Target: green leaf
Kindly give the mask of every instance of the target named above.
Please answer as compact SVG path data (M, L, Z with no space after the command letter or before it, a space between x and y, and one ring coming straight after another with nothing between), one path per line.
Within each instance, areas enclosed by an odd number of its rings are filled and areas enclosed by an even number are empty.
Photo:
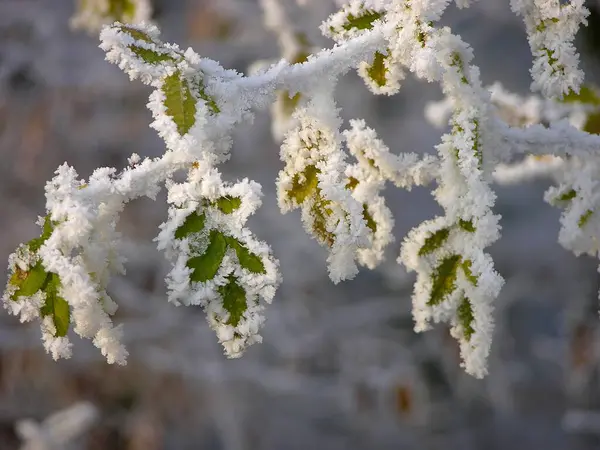
M377 224L373 218L373 216L369 213L367 204L363 204L363 217L366 222L367 227L374 233L376 233L377 229Z
M121 25L117 27L121 32L122 32L130 35L134 40L139 41L143 41L149 43L153 42L153 40L145 33L139 30L138 30L126 25Z
M596 106L600 106L600 97L597 93L595 89L591 87L586 85L582 85L578 94L573 91L571 91L563 97L562 102L567 103L572 103L576 102Z
M131 0L108 0L108 13L110 17L118 21L129 22L135 17L135 2Z
M467 279L475 286L476 286L478 281L478 277L474 275L473 274L471 268L472 264L472 260L466 260L462 262L461 266L464 272Z
M348 180L347 184L345 185L345 189L352 190L354 190L357 185L359 184L359 180L354 177L349 177Z
M344 30L349 31L353 29L363 30L372 28L374 22L382 17L382 14L376 11L372 10L364 10L361 15L355 16L350 13L346 16L346 22L343 26Z
M231 214L233 211L238 209L241 205L241 198L239 197L225 196L220 198L215 201L215 206L222 212L226 214Z
M18 287L18 289L13 296L13 300L17 300L18 297L23 296L28 297L33 295L41 289L47 281L48 275L40 261L27 271L22 271L18 267L11 278L10 283Z
M479 126L479 122L476 118L474 121L473 119L474 129L473 146L473 150L477 158L479 163L479 167L481 168L483 164L483 156L482 151L481 151L479 142L480 138Z
M253 273L266 273L264 265L262 261L259 257L252 253L236 239L228 236L225 239L228 245L235 250L238 260L241 266L246 269Z
M157 64L160 62L169 61L174 62L177 60L171 56L172 55L156 52L156 51L134 45L127 46L134 54L145 62L151 64Z
M176 229L175 234L175 238L180 240L192 233L198 233L204 229L205 221L205 215L203 214L200 215L195 211L188 215L183 224Z
M303 181L300 181L302 175L298 174L294 175L292 182L292 188L288 191L288 195L295 200L299 204L303 203L317 188L318 184L318 179L317 175L320 171L313 165L311 165L306 167L303 173L302 172Z
M208 107L211 111L214 114L218 114L220 112L220 108L218 106L215 100L207 94L206 94L204 86L201 82L197 85L198 90L198 94L201 99L205 101Z
M557 201L561 201L564 202L569 201L575 198L577 195L576 191L573 189L570 190L562 194L556 198Z
M190 90L188 83L179 71L165 78L162 88L165 97L164 104L166 108L167 115L169 115L176 125L178 133L182 136L186 134L195 123L196 105L196 100Z
M579 228L583 228L587 223L593 214L593 210L588 210L579 218L578 223Z
M42 233L40 237L33 239L27 244L31 252L37 252L46 241L51 235L54 229L55 223L50 220L50 215L47 215L44 219L44 223L42 229Z
M593 113L589 115L588 116L585 124L583 128L584 131L589 133L592 134L600 134L600 112L596 112L598 113Z
M243 288L237 284L237 279L232 274L228 276L228 282L226 285L218 287L218 291L223 300L223 307L229 314L228 324L234 327L238 325L244 313L247 309L246 294Z
M193 271L190 277L193 282L204 282L213 278L216 274L221 264L227 248L227 243L223 234L216 230L212 230L209 236L209 244L205 252L199 256L190 258L187 263L187 266Z
M45 317L51 314L56 330L55 337L61 337L66 335L68 331L70 323L70 311L69 306L66 300L58 295L59 290L61 285L59 276L55 274L51 274L46 290L46 299L45 303L40 310L42 316Z
M423 245L420 249L418 253L419 256L423 256L429 254L433 252L442 246L449 236L450 230L449 228L443 228L438 230L431 235L425 239L425 241Z
M331 215L332 211L328 206L332 201L327 200L322 197L319 189L317 189L314 201L309 209L314 220L313 221L312 228L318 242L320 242L330 247L334 246L335 240L335 234L327 230L327 218Z
M460 219L458 223L460 227L461 228L466 231L469 232L475 232L475 228L472 221L471 220L465 221L467 220Z
M457 270L461 260L460 255L454 255L444 258L433 274L433 282L429 300L427 304L431 306L437 305L444 301L446 297L454 291L456 287Z
M301 98L301 93L297 92L294 96L290 96L289 91L279 91L278 96L279 94L280 100L283 104L283 108L286 114L289 118L293 114Z
M458 319L462 327L464 336L468 342L475 331L473 327L474 316L471 303L468 298L464 297L462 301L457 310Z
M385 86L387 80L386 75L388 70L385 66L385 61L386 55L384 55L378 51L374 55L373 61L371 65L367 70L368 76L380 87Z

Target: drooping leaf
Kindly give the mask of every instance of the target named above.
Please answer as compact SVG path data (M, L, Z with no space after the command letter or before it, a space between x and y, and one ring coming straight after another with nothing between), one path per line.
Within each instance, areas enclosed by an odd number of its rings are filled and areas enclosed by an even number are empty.
M266 273L264 265L262 261L259 257L252 253L236 239L229 236L225 237L225 238L228 245L235 250L238 260L241 266L246 269L253 273Z
M205 215L203 214L200 215L195 211L188 215L183 224L176 229L175 234L175 238L180 240L192 233L196 233L201 231L204 229L205 221Z
M222 212L226 214L231 214L233 211L238 209L241 205L241 197L224 196L216 200L215 203L216 207Z
M468 342L475 331L473 327L474 317L473 311L471 303L468 298L464 297L459 306L457 312L458 319L462 327L464 336Z
M162 89L165 96L164 104L166 109L167 114L173 121L176 124L178 133L182 136L186 134L195 123L196 105L196 100L192 94L187 80L182 75L179 70L164 79L164 83Z
M247 309L246 294L243 288L237 284L237 279L231 274L227 277L228 283L218 288L218 291L222 298L224 308L229 314L228 324L234 327L238 325L244 313Z
M70 323L70 311L69 306L66 300L58 295L58 292L60 288L60 279L58 275L54 274L49 274L49 281L46 288L46 298L45 303L40 310L42 316L45 317L49 315L51 316L56 329L55 337L61 337L66 335L68 331Z
M12 276L10 282L12 284L19 287L13 296L13 300L17 300L18 297L23 296L28 297L33 295L43 287L49 275L40 261L26 271L23 271L18 268Z
M443 228L436 231L431 235L425 239L425 241L423 245L420 249L418 253L419 256L423 256L432 253L441 247L449 237L450 229L448 228Z
M188 267L193 270L190 279L195 282L205 282L210 279L214 278L220 267L227 248L227 243L223 234L216 230L212 230L209 236L209 244L206 250L202 255L190 258L187 263Z
M427 305L434 306L439 304L456 289L456 284L457 270L461 260L460 255L451 255L442 260L442 261L433 274L433 284L431 289L430 298Z

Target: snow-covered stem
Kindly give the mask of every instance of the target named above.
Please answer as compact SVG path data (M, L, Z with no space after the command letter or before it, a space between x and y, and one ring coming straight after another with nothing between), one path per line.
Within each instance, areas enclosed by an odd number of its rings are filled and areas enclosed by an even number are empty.
M196 53L161 41L156 25L117 23L104 27L99 37L107 60L154 89L147 103L154 120L151 125L165 142L166 152L155 160L132 154L127 169L100 168L85 182L65 163L46 187L47 215L39 220L43 235L18 248L9 259L10 278L3 298L5 307L23 321L40 320L44 347L55 358L70 356L69 330L92 340L110 363L126 363L121 326L111 323L117 306L105 291L112 273L125 273L117 225L120 213L128 202L143 195L153 199L165 185L169 210L155 241L173 266L166 279L169 301L177 305L202 306L228 357L239 357L247 346L260 341L265 307L273 300L282 275L268 245L256 239L245 223L261 204L261 185L248 179L226 182L217 167L229 159L234 127L252 120L254 111L272 106L284 166L277 180L280 211L301 210L305 230L327 249L329 275L334 283L356 276L359 265L374 269L383 259L393 236L394 219L381 194L387 182L404 189L436 182L433 194L444 214L420 224L404 238L399 261L418 274L412 301L416 332L429 329L431 322L447 322L458 341L465 370L478 378L486 375L493 330L493 304L503 283L486 249L500 237L499 216L494 214L493 178L509 181L546 173L559 183L546 193L546 201L565 208L559 242L576 253L598 254L600 191L598 187L600 137L593 135L600 119L600 98L592 88L581 86L582 76L571 40L587 13L580 0L562 6L558 0L512 0L513 10L524 16L534 56L533 86L548 98L524 99L504 91L498 84L487 90L481 84L470 46L447 27L437 26L450 0L351 0L321 24L321 32L335 41L334 47L315 51L298 36L279 0L262 0L267 25L277 36L285 59L244 76ZM426 112L435 124L450 126L436 149L439 155L393 154L366 122L356 118L344 131L333 93L339 77L355 68L371 92L378 95L395 95L407 73L440 86L447 99ZM517 157L524 157L524 164L505 167ZM174 181L180 171L188 172L185 181ZM470 1L456 0L457 7L469 7Z

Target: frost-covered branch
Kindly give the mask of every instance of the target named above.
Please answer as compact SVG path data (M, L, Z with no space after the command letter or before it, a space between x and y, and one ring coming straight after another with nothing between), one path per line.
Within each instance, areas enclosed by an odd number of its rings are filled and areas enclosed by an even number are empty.
M281 213L299 209L305 229L327 252L329 276L334 283L353 278L361 266L376 268L392 241L394 220L382 194L387 182L403 189L436 182L433 195L444 213L415 227L403 240L399 261L417 274L413 297L415 331L425 331L434 322L447 322L459 344L465 370L478 378L486 375L493 330L493 304L504 282L486 249L500 237L499 215L494 214L493 178L510 180L543 173L553 176L558 184L546 193L546 200L565 209L559 241L576 253L597 253L600 164L596 155L599 147L600 99L593 88L580 86L583 78L571 40L588 13L581 1L512 1L512 8L524 18L534 58L532 87L545 97L524 99L504 91L498 84L489 89L482 87L471 47L447 27L438 25L448 0L351 0L321 24L322 33L336 42L331 49L314 49L289 21L283 4L274 0L262 0L267 26L278 38L284 59L268 67L263 63L244 76L194 52L160 40L156 25L115 22L101 30L101 45L107 60L153 89L148 104L154 120L151 125L165 142L166 152L155 160L132 154L127 169L99 168L85 181L65 163L46 187L47 215L39 220L42 236L20 246L9 260L10 278L3 298L5 307L23 321L40 320L44 345L54 358L71 356L70 330L93 341L110 363L126 363L121 326L111 322L118 306L106 293L111 274L124 272L125 259L116 225L127 202L143 196L154 199L163 187L167 190L168 214L155 240L173 266L166 279L170 303L202 307L228 357L239 357L248 346L260 341L265 307L273 300L282 275L269 246L255 238L245 222L260 206L261 186L252 180L225 181L218 167L229 159L234 128L252 120L254 111L272 106L275 136L280 139L283 166L276 181ZM373 95L394 95L407 74L440 85L446 99L426 114L439 125L447 127L435 156L393 152L362 119L352 120L344 130L333 93L339 77L355 68ZM524 158L525 164L506 167L517 158ZM456 1L458 7L469 7L470 1Z

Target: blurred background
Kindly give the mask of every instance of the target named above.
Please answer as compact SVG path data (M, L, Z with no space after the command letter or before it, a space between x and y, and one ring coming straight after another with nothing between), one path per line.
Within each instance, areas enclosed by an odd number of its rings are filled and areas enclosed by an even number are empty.
M259 112L253 125L238 129L231 161L222 168L229 179L248 177L262 183L265 202L249 224L258 237L269 242L280 260L284 283L268 312L263 344L252 346L241 360L226 360L200 309L168 306L163 279L169 267L152 242L166 214L165 195L129 204L119 226L127 237L128 277L113 279L109 292L120 306L115 321L124 323L130 358L127 367L108 366L92 343L75 338L74 358L55 362L42 351L38 324L22 325L13 317L0 313L0 449L50 449L34 443L35 437L80 419L86 431L69 443L71 449L94 450L204 449L208 450L511 449L600 449L600 320L598 316L598 262L586 257L576 258L557 244L559 211L542 202L549 181L534 181L519 186L497 187L496 212L502 216L503 237L489 250L506 283L496 303L496 327L488 377L478 381L461 371L457 345L444 325L421 335L413 333L410 313L413 276L395 262L403 236L414 226L440 212L428 189L390 190L385 195L395 216L396 242L390 246L388 261L375 271L364 270L355 280L334 286L327 277L324 251L304 233L298 213L280 215L273 182L282 166L270 129L270 114ZM0 261L5 261L18 244L40 234L35 219L44 213L44 184L65 160L85 178L98 166L125 167L130 153L156 157L164 151L163 143L149 126L151 115L145 106L150 89L129 79L117 67L106 62L97 37L68 28L75 0L0 0ZM153 0L154 17L165 41L178 42L243 73L258 59L279 59L277 40L263 25L263 13L257 0ZM450 7L443 21L473 46L484 84L500 81L506 88L523 95L528 91L531 58L522 22L510 12L508 1L482 1L466 11ZM426 122L423 112L427 102L441 99L440 88L408 78L396 97L372 96L354 72L339 83L336 95L344 119L364 118L394 151L434 152L441 133ZM336 5L325 1L309 0L301 7L290 1L290 19L317 46L332 46L318 31L318 25ZM595 8L590 28L578 39L588 82L597 79L600 23ZM76 405L67 419L51 415ZM0 285L6 284L6 271L0 271Z

